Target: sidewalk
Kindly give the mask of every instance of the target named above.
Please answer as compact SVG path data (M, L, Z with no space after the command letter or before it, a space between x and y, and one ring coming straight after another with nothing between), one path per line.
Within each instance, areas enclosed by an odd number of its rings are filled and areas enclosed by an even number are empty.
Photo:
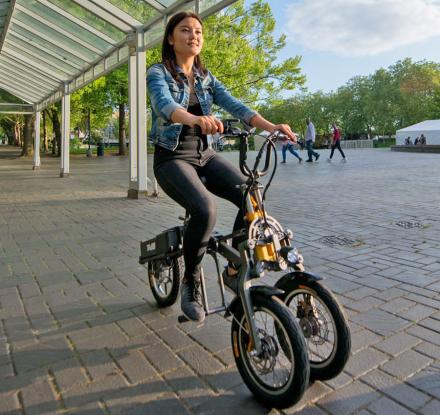
M0 415L65 414L91 415L138 414L281 414L257 404L236 371L230 346L230 323L219 316L209 317L204 325L177 325L178 306L159 311L149 290L145 268L138 264L139 242L176 223L183 210L162 194L159 199L127 200L128 159L114 156L88 159L84 156L71 156L70 178L59 178L59 159L43 158L41 170L32 171L32 160L16 158L9 147L0 146ZM437 154L417 154L365 149L347 151L348 163L340 163L336 153L332 164L324 162L329 151L321 151L320 162L300 165L291 157L278 171L268 195L267 209L286 227L292 228L309 270L326 276L326 283L338 296L350 318L354 353L343 374L329 382L313 384L297 406L283 412L308 415L337 414L415 414L432 415L440 413L440 160ZM233 207L219 200L218 230L229 230L235 215ZM237 164L237 153L223 154ZM208 289L214 293L215 285L212 277ZM152 160L148 158L150 177Z

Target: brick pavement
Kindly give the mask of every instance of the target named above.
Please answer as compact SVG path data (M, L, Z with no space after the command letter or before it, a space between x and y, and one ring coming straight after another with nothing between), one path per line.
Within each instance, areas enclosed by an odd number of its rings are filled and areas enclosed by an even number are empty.
M236 371L229 346L230 324L218 316L210 317L203 326L177 324L178 307L158 311L148 288L145 270L137 262L139 240L148 238L175 221L182 211L164 196L157 200L127 200L127 158L111 157L90 160L82 156L71 158L71 177L59 179L59 160L43 157L41 170L32 172L31 161L13 157L15 152L0 145L0 414L226 414L275 414L255 402ZM337 414L416 414L431 415L440 413L440 161L438 155L395 153L385 150L347 150L348 164L337 162L299 165L290 158L280 169L269 195L268 208L286 226L292 228L310 270L327 276L326 283L339 297L349 315L353 341L353 354L343 374L327 383L315 382L298 405L283 412L308 415ZM218 229L229 230L235 209L220 201ZM236 162L237 155L229 152L226 156ZM211 279L208 291L215 290Z

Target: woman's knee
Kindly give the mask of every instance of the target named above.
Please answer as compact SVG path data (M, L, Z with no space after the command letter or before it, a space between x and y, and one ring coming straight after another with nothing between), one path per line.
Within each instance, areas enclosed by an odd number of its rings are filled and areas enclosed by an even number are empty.
M217 214L217 207L215 201L211 198L205 199L199 203L190 210L191 217L197 220L198 223L204 224L209 227L214 225L216 220Z

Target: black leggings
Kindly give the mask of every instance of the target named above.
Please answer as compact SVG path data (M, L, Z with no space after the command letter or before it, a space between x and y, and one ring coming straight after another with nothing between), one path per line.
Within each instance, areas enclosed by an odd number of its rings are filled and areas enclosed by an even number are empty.
M345 158L345 155L342 149L340 144L340 140L338 140L332 145L331 149L330 160L333 156L335 148L338 148L343 158Z
M185 280L200 280L200 272L201 262L205 253L208 241L215 224L217 207L212 193L235 204L239 209L233 228L234 231L244 227L243 213L241 213L242 197L241 191L237 186L243 184L247 178L241 174L238 169L217 154L203 166L196 166L184 160L169 160L160 165L155 171L156 178L163 191L170 197L189 212L191 216L184 237ZM233 245L236 249L239 242L247 237L233 239ZM200 177L206 178L206 184L202 183Z

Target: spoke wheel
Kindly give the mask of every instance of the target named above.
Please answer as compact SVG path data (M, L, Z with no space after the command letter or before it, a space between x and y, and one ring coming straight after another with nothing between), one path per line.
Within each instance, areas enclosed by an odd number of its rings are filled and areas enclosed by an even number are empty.
M180 282L183 275L183 259L180 257L174 257L176 258L153 261L148 264L148 274L151 291L157 302L160 307L166 307L175 303L179 292Z
M277 299L263 296L253 295L252 300L254 311L253 319L255 323L261 344L261 354L256 353L243 310L241 306L235 312L232 327L232 342L234 355L237 366L243 379L249 388L260 402L269 407L286 408L296 403L302 396L309 381L309 367L304 340L299 327L286 307Z
M351 348L351 338L348 324L342 307L332 293L318 282L309 282L292 280L283 286L277 286L285 291L283 299L292 312L301 328L307 345L311 371L310 376L312 380L327 380L335 377L342 371L349 357Z

